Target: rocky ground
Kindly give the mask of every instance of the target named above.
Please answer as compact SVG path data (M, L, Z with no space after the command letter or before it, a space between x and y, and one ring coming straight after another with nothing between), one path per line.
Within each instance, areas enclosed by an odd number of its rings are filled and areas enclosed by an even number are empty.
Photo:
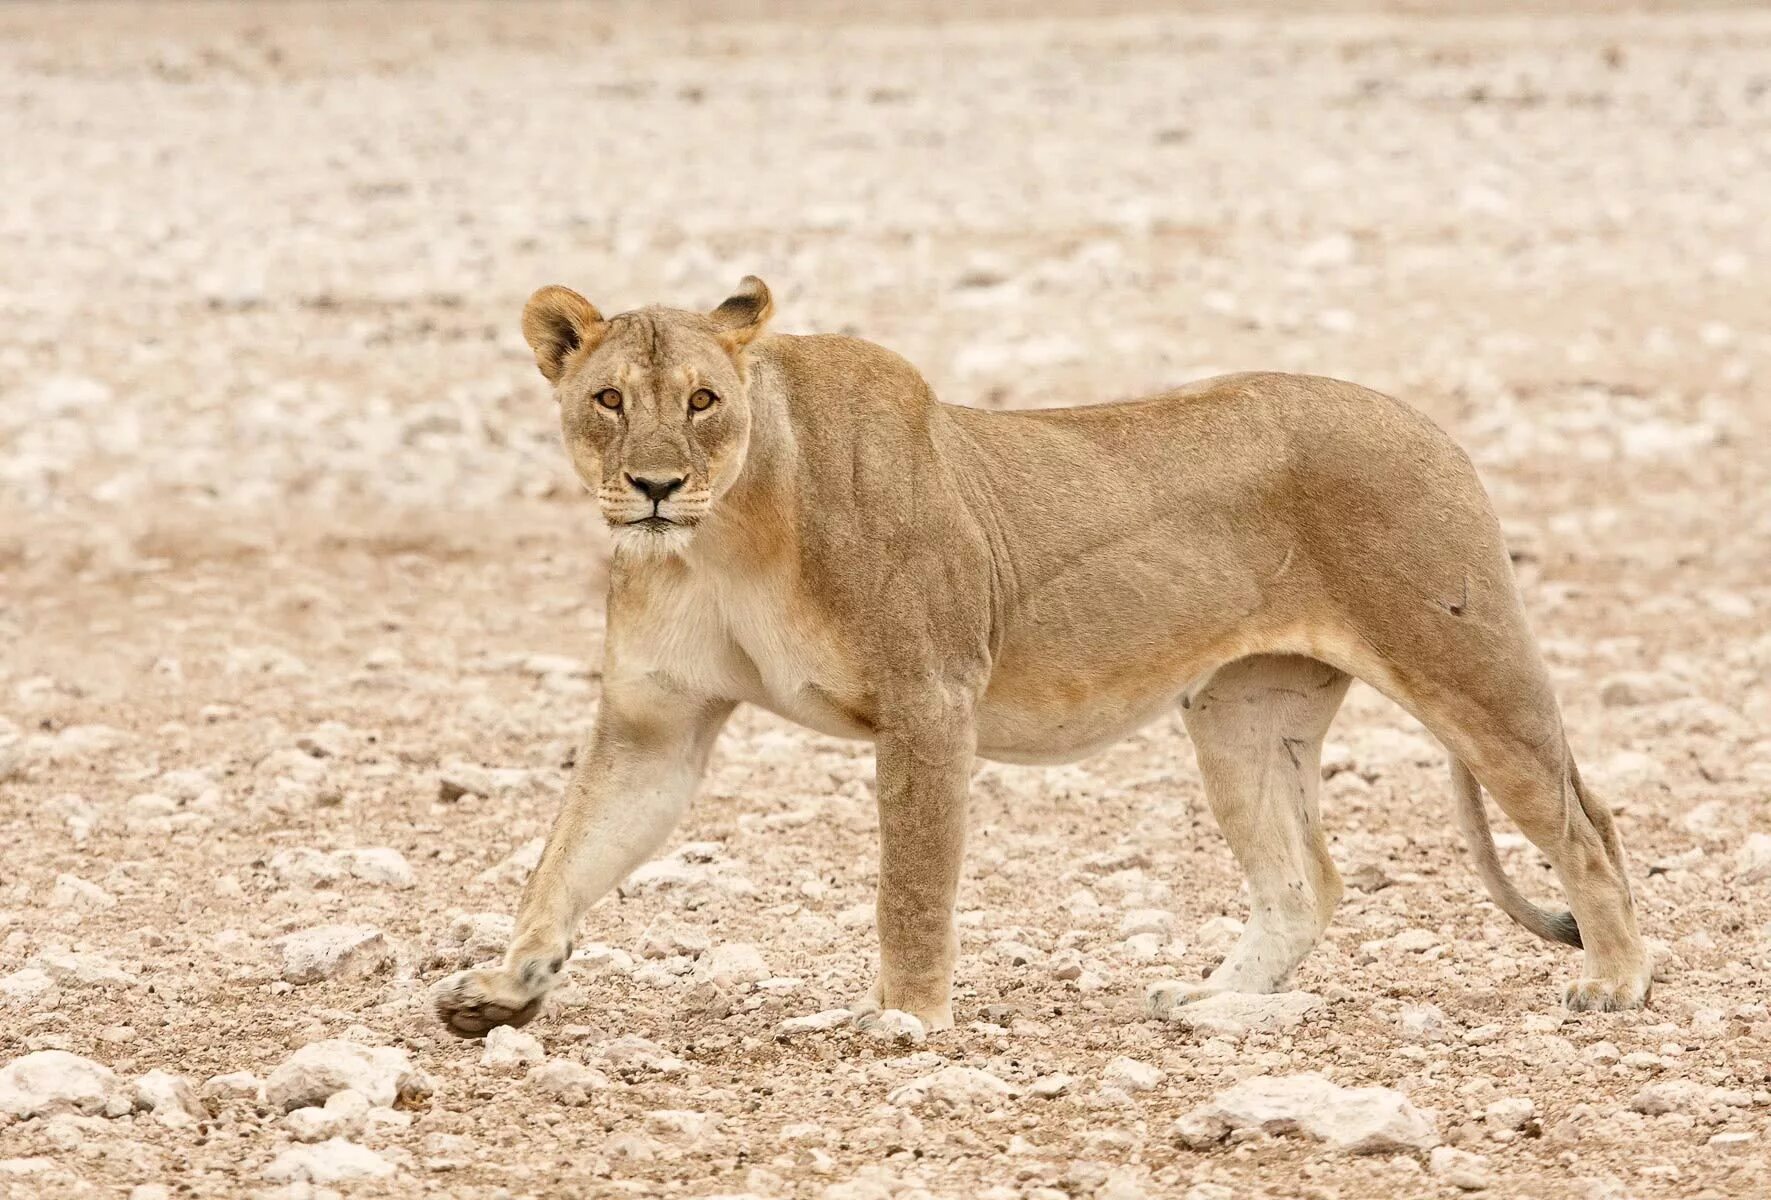
M1178 14L1050 1L959 22L924 4L882 20L805 1L784 22L670 6L6 5L0 22L0 817L0 1196L606 1196L1012 1197L1753 1196L1771 1159L1771 688L1771 288L1771 16L1744 8L1613 17ZM1586 774L1617 808L1660 978L1647 1012L1572 1018L1557 1001L1578 960L1512 927L1482 896L1452 828L1441 755L1417 726L1361 685L1331 733L1323 800L1350 894L1291 995L1147 1019L1144 987L1210 967L1246 910L1175 720L1073 768L978 772L955 1031L859 1030L838 1010L870 980L874 824L868 751L743 712L674 847L587 920L568 984L527 1031L472 1044L442 1034L424 999L435 979L495 952L596 700L606 540L557 449L551 404L515 328L522 297L542 282L572 283L611 311L650 301L711 306L748 270L772 283L783 329L857 331L908 354L951 402L1012 407L1113 399L1232 367L1338 373L1412 399L1470 447L1501 511ZM1537 853L1501 826L1508 868L1540 897L1554 885Z

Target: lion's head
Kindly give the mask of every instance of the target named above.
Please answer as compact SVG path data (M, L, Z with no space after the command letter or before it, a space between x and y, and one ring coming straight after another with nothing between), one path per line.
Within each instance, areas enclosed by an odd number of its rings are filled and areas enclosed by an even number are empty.
M601 511L617 538L617 549L676 552L687 545L694 530L740 475L752 425L744 349L762 332L772 312L771 295L762 280L748 275L734 294L708 314L651 307L605 319L588 300L568 288L552 285L536 292L525 307L521 326L542 374L555 385L565 445L578 475L597 495Z

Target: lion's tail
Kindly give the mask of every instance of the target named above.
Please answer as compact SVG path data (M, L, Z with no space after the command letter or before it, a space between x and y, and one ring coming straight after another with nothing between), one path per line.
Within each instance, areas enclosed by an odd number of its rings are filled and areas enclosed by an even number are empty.
M1505 873L1498 856L1486 815L1481 787L1473 773L1454 755L1449 762L1457 809L1458 823L1474 858L1478 874L1492 899L1510 917L1531 932L1546 940L1581 947L1582 939L1577 923L1570 912L1551 912L1532 903L1522 895Z

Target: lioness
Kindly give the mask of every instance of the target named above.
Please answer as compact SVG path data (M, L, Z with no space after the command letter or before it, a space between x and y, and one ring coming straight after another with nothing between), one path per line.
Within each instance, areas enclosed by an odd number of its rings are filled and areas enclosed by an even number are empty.
M1500 530L1469 460L1445 434L1401 402L1339 380L1278 374L1229 375L1135 402L1043 411L988 412L938 403L914 367L882 347L840 336L762 336L773 303L762 281L750 278L710 314L651 307L607 318L573 290L548 286L527 302L522 329L558 399L565 446L615 535L600 715L522 903L504 964L452 975L434 994L439 1017L463 1036L529 1020L561 975L583 912L658 848L678 821L733 707L752 702L823 733L874 742L881 851L877 911L881 969L867 1005L908 1011L933 1030L950 1026L957 890L974 756L1031 764L1076 760L1178 706L1195 746L1209 803L1249 880L1252 914L1237 946L1203 982L1152 987L1154 1013L1215 992L1276 990L1323 933L1342 891L1316 808L1321 739L1355 675L1404 706L1448 747L1463 831L1495 903L1538 936L1586 948L1586 975L1566 991L1571 1009L1619 1009L1643 1005L1651 980L1611 813L1581 785L1541 657L1530 635ZM1478 779L1555 866L1573 911L1554 915L1528 903L1503 875L1486 823Z

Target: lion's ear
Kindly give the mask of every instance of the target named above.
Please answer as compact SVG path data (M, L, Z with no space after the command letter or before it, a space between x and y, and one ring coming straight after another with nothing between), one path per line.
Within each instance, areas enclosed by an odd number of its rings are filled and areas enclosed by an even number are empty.
M550 382L557 381L567 357L582 346L594 346L601 338L606 325L600 313L589 301L571 289L556 285L542 288L534 293L526 304L522 317L522 328L525 339L534 352L539 370Z
M741 280L738 290L711 312L710 318L720 331L721 338L733 352L744 347L761 334L773 313L773 303L769 289L761 279L753 275L747 275Z

